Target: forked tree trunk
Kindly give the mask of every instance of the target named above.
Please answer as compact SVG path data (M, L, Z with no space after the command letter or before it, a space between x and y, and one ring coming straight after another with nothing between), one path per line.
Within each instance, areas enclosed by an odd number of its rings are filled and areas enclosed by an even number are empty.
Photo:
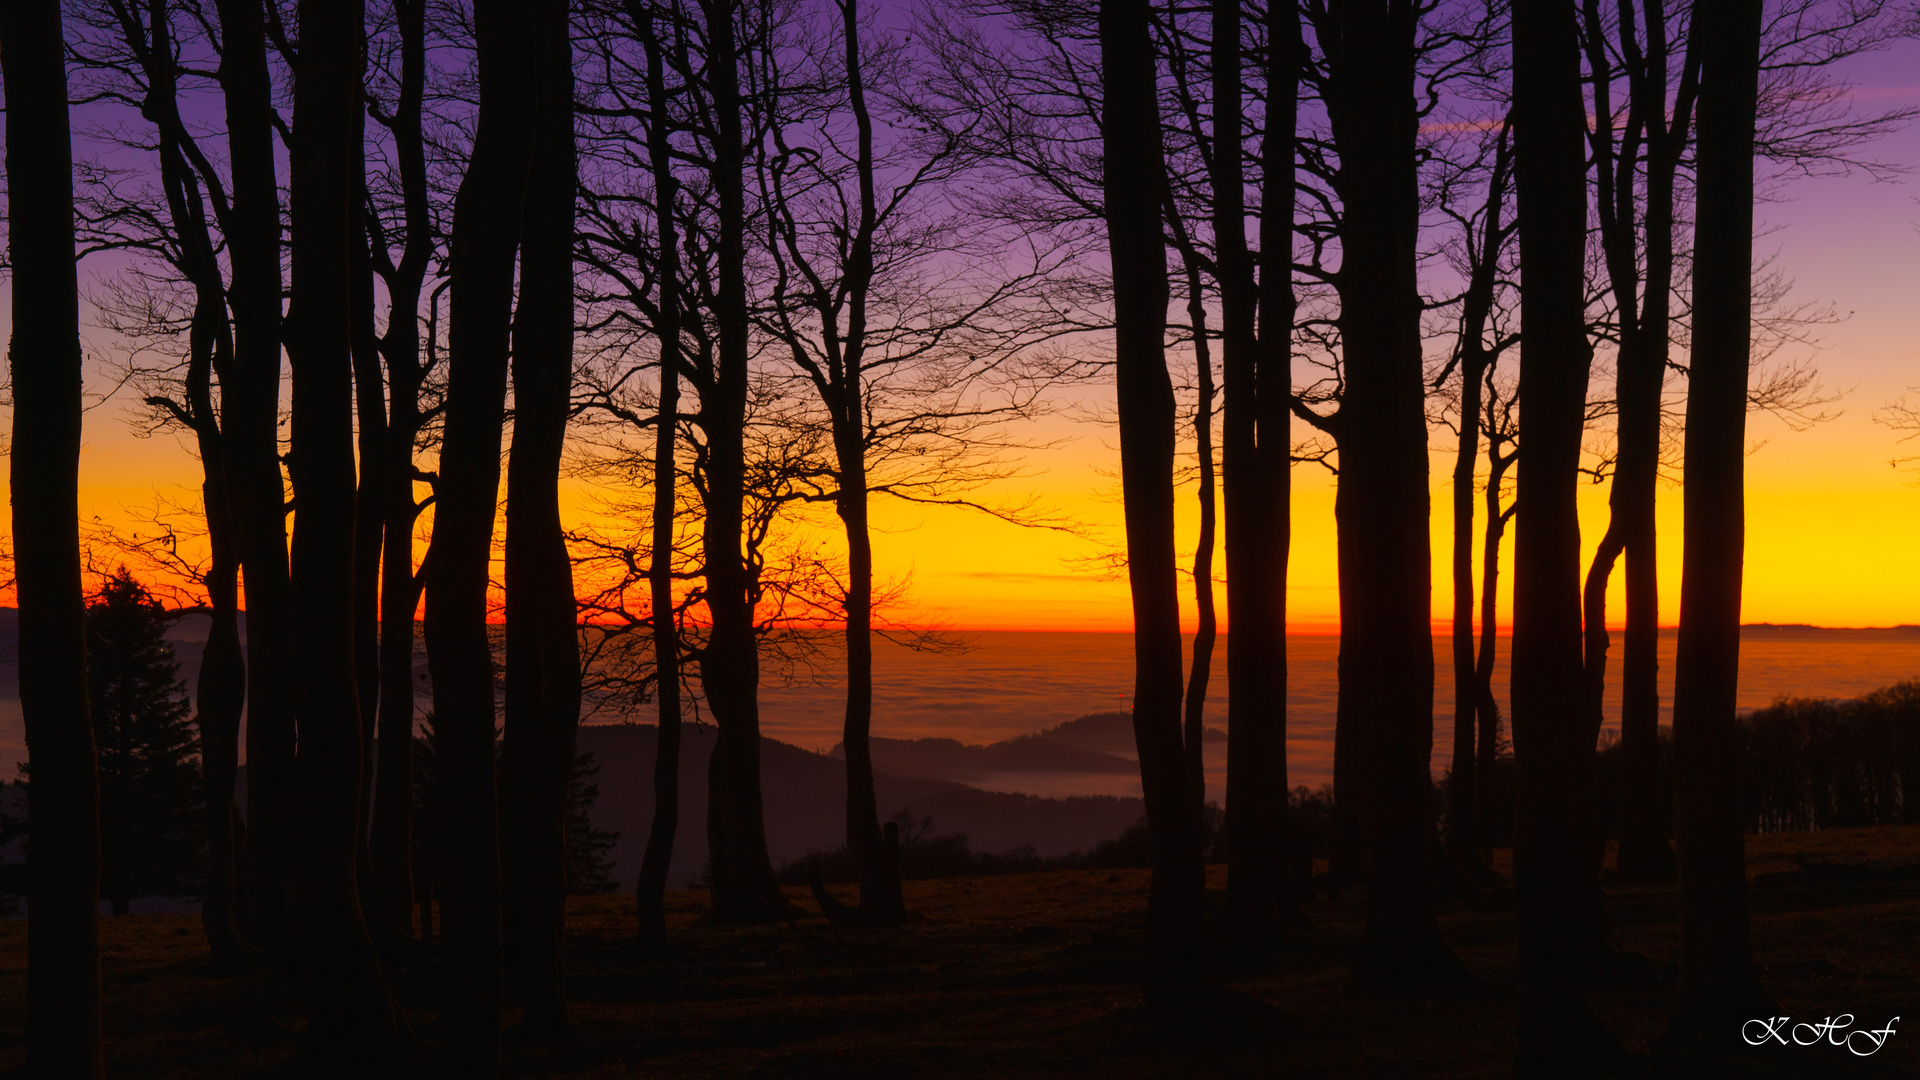
M299 753L295 763L288 894L309 1011L304 1053L318 1061L368 1063L398 1054L399 1018L362 916L356 880L360 841L362 727L355 676L355 489L351 263L362 157L361 82L365 14L360 0L304 0L300 7L301 45L295 73L295 112L290 154L291 303L286 322L286 342L293 373L289 474L297 503L291 550L292 597L301 618L301 647L293 654Z
M284 484L280 461L282 275L279 188L275 164L276 114L267 57L263 5L245 0L218 0L222 45L220 75L225 102L231 177L229 224L225 231L231 269L228 297L235 336L231 378L223 380L221 414L245 591L248 687L246 745L248 775L246 868L249 914L254 939L282 968L291 963L285 908L287 835L295 744L290 594Z
M1518 227L1523 275L1520 401L1527 439L1518 479L1514 585L1512 700L1516 782L1514 878L1524 988L1519 1019L1519 1066L1524 1070L1553 1068L1573 1055L1604 1058L1618 1052L1618 1045L1581 998L1575 983L1593 972L1593 870L1588 851L1588 775L1593 749L1583 708L1580 537L1576 498L1590 354L1584 319L1585 186L1584 119L1573 9L1527 0L1515 7L1514 109Z
M745 422L751 325L747 306L745 264L744 111L740 82L741 47L736 34L741 7L737 0L702 0L708 47L706 76L716 129L710 177L717 201L717 369L702 396L699 422L708 437L703 542L711 632L700 661L701 679L718 733L709 766L708 836L711 866L713 918L722 923L751 923L779 918L787 906L773 875L764 826L761 780L757 638L754 619L757 588L744 556Z
M1736 712L1743 549L1745 424L1750 351L1754 144L1762 5L1759 0L1704 0L1696 6L1694 32L1701 40L1692 340L1684 458L1685 524L1674 720L1677 833L1679 854L1681 1009L1667 1035L1718 1040L1726 1025L1775 1011L1757 980L1751 958Z
M401 80L392 123L394 147L401 178L406 240L401 258L385 276L391 316L379 345L387 370L388 400L384 443L380 450L386 460L383 479L378 731L378 758L369 844L375 882L395 932L409 933L415 886L412 868L413 820L414 634L421 587L413 565L413 531L419 512L413 494L415 479L414 453L422 421L419 396L423 376L418 312L424 278L434 243L425 164L422 112L425 82L424 0L395 0L395 22L401 36ZM430 927L423 921L422 936L430 939Z
M652 122L648 133L659 250L658 282L660 319L654 329L659 345L659 391L654 456L652 536L649 575L652 633L656 664L657 733L653 773L654 811L636 890L637 937L642 949L657 953L666 947L664 897L679 818L679 764L682 730L680 647L673 587L676 493L676 440L680 385L681 302L678 223L676 215L678 185L673 167L663 49L649 10L636 27L647 59L646 86Z
M1163 351L1169 289L1161 219L1161 184L1165 175L1148 4L1143 0L1102 0L1099 11L1103 105L1103 191L1114 292L1116 374L1129 585L1133 603L1135 667L1133 726L1153 847L1143 991L1152 1008L1181 1008L1205 980L1201 941L1205 883L1199 792L1192 787L1181 721L1183 669L1174 532L1175 402Z
M1290 369L1294 306L1289 255L1263 269L1257 281L1246 241L1243 156L1243 45L1239 4L1225 1L1213 7L1213 83L1215 144L1230 151L1213 154L1212 183L1222 326L1227 598L1231 625L1227 640L1229 733L1226 804L1229 914L1245 934L1270 938L1285 924L1304 922L1295 897L1311 883L1290 880L1291 850L1298 846L1289 811L1285 745L1287 672L1285 579L1290 539ZM1267 130L1262 151L1264 174L1260 244L1263 252L1291 253L1293 230L1292 201L1301 45L1297 11L1275 7L1268 12Z
M1330 71L1329 118L1341 165L1334 185L1342 203L1340 299L1345 388L1333 428L1341 458L1336 513L1341 613L1336 769L1336 812L1353 821L1352 799L1358 795L1357 823L1366 883L1366 936L1354 973L1357 988L1388 990L1459 980L1467 973L1438 931L1428 846L1433 822L1430 773L1434 676L1430 615L1428 462L1415 252L1419 220L1416 160L1418 125L1412 88L1420 8L1401 0L1382 6L1342 1L1325 11L1319 33Z
M498 1074L501 998L501 884L494 739L495 700L487 598L509 352L515 257L534 144L535 58L523 47L532 38L531 19L517 0L482 0L473 6L480 99L472 153L455 201L450 247L449 371L433 539L426 567L425 628L437 733L435 769L439 799L441 931L449 982L441 1007L440 1057L448 1076L490 1077Z
M18 605L20 698L33 777L28 819L26 1062L30 1074L48 1077L96 1078L103 1075L98 944L100 853L99 782L85 671L85 636L78 533L78 469L82 414L71 146L60 5L54 0L9 0L0 6L0 71L4 71L6 168L12 297L11 379L13 414L10 482Z
M572 249L576 179L572 64L566 0L543 0L533 5L532 50L537 64L535 152L521 236L521 288L513 335L512 375L516 416L508 469L505 548L506 602L506 727L502 751L503 815L503 905L513 916L503 925L509 954L517 954L518 987L513 987L527 1025L556 1028L567 1021L560 971L566 897L565 813L582 695L572 573L559 511L558 479L569 413L573 367L573 298ZM517 772L517 785L503 782Z

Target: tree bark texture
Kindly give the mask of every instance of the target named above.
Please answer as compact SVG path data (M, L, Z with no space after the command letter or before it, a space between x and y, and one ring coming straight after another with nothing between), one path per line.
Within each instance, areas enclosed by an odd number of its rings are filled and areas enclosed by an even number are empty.
M1099 11L1102 80L1103 192L1114 288L1116 393L1119 418L1128 573L1134 618L1135 686L1132 716L1153 849L1143 990L1150 1006L1176 1007L1203 981L1201 936L1205 885L1199 795L1192 784L1182 730L1183 648L1180 631L1174 521L1175 403L1163 349L1169 291L1161 216L1165 163L1161 142L1149 6L1142 0L1102 0Z
M450 246L449 371L433 537L427 560L424 628L434 697L440 838L441 933L449 980L441 1007L441 1063L448 1076L487 1077L498 1075L502 973L501 873L496 790L494 675L487 624L489 568L500 473L500 454L513 306L514 264L534 147L536 78L531 13L514 0L481 0L474 8L480 101L472 154L455 200Z
M85 672L85 635L78 530L78 473L82 412L82 352L79 339L71 141L60 5L54 0L9 0L0 6L0 71L4 71L6 166L13 333L9 357L13 411L10 481L18 597L20 698L33 780L28 809L26 1058L29 1074L49 1077L103 1077L98 942L100 855L99 783Z

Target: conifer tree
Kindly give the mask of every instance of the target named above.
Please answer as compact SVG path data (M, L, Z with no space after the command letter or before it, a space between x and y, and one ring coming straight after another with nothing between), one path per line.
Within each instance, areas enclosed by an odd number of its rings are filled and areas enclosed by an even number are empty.
M599 796L598 776L601 768L592 751L582 749L574 756L567 795L565 837L566 892L570 895L602 895L616 892L619 884L611 877L616 864L608 853L620 837L619 831L597 829L592 822L591 812Z
M192 707L170 643L164 638L168 614L152 594L123 567L89 601L86 614L87 684L100 768L101 846L101 892L116 915L127 913L133 897L190 895L196 891L202 878L200 808L202 797L198 738L191 721Z

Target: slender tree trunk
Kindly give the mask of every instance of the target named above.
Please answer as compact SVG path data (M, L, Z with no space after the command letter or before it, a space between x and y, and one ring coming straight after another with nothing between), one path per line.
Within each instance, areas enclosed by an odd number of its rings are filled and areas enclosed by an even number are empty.
M1480 595L1480 640L1473 677L1478 729L1475 772L1477 805L1483 809L1491 804L1491 782L1496 768L1501 717L1492 689L1493 671L1498 648L1497 604L1501 546L1512 507L1502 508L1501 491L1505 475L1515 460L1514 453L1501 453L1502 440L1494 436L1492 404L1488 406L1488 448L1489 476L1484 496L1486 516L1482 542L1482 579ZM1482 819L1481 845L1482 860L1490 865L1492 858L1491 834Z
M426 184L422 110L425 81L424 0L396 0L395 21L401 35L402 75L392 128L403 193L406 240L401 259L386 276L390 315L380 346L387 367L388 399L383 474L378 733L378 758L369 846L375 881L395 931L408 934L411 925L413 820L414 636L421 587L413 564L413 530L420 511L414 500L414 454L421 424L419 396L423 375L418 314L422 285L433 245L433 225Z
M1506 231L1502 224L1510 159L1510 140L1503 136L1498 145L1484 210L1485 217L1461 322L1458 361L1461 381L1460 425L1453 481L1453 615L1452 636L1455 702L1454 735L1448 798L1447 846L1451 857L1475 877L1485 879L1489 873L1480 819L1476 721L1480 712L1480 687L1474 637L1475 593L1473 555L1475 512L1474 500L1479 452L1484 379L1492 361L1484 342Z
M1345 388L1335 430L1341 459L1336 513L1342 624L1336 745L1336 803L1359 797L1358 826L1367 887L1365 940L1355 967L1356 987L1385 990L1459 980L1468 974L1441 936L1435 916L1429 845L1433 824L1430 770L1433 690L1427 441L1415 254L1418 223L1414 54L1420 9L1397 0L1385 7L1343 2L1331 6L1319 32L1330 70L1329 115L1341 165L1335 184L1342 203L1340 295ZM1344 765L1346 799L1339 793Z
M291 556L293 599L303 624L294 668L299 749L294 771L295 814L290 833L298 853L288 866L289 895L310 1012L304 1052L317 1060L361 1062L386 1058L398 1051L398 1011L387 989L362 915L356 882L360 835L361 762L364 747L355 668L355 478L353 438L352 229L362 150L360 85L365 13L359 0L304 0L300 7L301 47L296 67L294 134L290 150L291 305L286 322L286 341L293 372L292 437L288 466L296 501Z
M449 981L441 1009L441 1067L451 1076L490 1077L498 1074L502 944L500 847L495 780L495 700L487 598L509 352L515 256L534 145L535 62L524 46L533 37L529 12L512 0L482 0L473 8L481 102L469 166L456 196L450 250L449 372L432 547L427 558L425 628L437 734L435 770L439 800L441 928Z
M639 875L636 896L639 944L650 952L664 951L666 935L664 897L679 818L679 764L682 730L680 646L673 589L676 496L676 437L679 405L681 316L679 234L676 204L678 185L673 169L663 51L649 10L637 28L647 59L646 85L651 122L648 133L659 250L658 282L660 319L654 329L659 345L659 392L654 460L652 538L649 572L652 633L656 664L657 732L653 775L654 813Z
M1207 336L1204 292L1199 263L1182 250L1188 282L1188 313L1192 325L1197 381L1194 428L1198 481L1196 494L1199 523L1192 568L1197 620L1185 697L1183 728L1188 778L1205 806L1205 769L1203 751L1205 727L1205 706L1212 673L1212 661L1218 636L1214 588L1214 561L1217 538L1217 492L1214 437L1215 401L1216 396L1211 351Z
M248 684L246 747L248 778L246 872L253 937L280 966L290 963L285 904L287 836L295 745L291 612L284 486L279 445L282 294L280 203L275 158L275 109L267 61L263 5L242 0L217 0L222 40L220 76L225 99L231 177L229 224L226 234L232 276L228 294L235 336L232 378L223 380L221 414L245 590Z
M1670 882L1676 873L1676 858L1662 823L1672 795L1659 780L1658 597L1656 502L1662 397L1669 348L1674 268L1673 244L1676 174L1687 143L1697 87L1696 68L1688 63L1682 72L1679 91L1665 125L1652 121L1646 180L1645 294L1639 324L1641 344L1633 363L1632 387L1621 386L1621 455L1615 482L1632 486L1620 496L1632 511L1625 528L1626 594L1621 727L1622 781L1620 833L1617 867L1623 881ZM1659 93L1663 115L1668 52L1664 6L1656 0L1647 0L1647 69L1632 92L1648 97ZM1626 456L1630 441L1635 451L1631 469ZM1628 431L1629 412L1636 418Z
M0 72L4 72L6 165L12 305L11 378L13 417L10 478L19 612L19 693L33 777L29 807L26 1045L28 1073L49 1077L102 1077L99 946L100 789L85 670L85 637L78 532L78 469L82 413L71 151L60 5L52 0L9 0L0 6Z
M764 825L761 783L757 639L754 616L757 587L744 556L745 421L750 335L745 269L744 112L738 66L743 50L736 36L737 0L701 0L708 42L707 75L716 129L710 176L718 205L717 295L718 365L709 392L703 393L699 420L707 435L706 496L703 538L711 632L700 661L701 678L718 732L709 767L708 837L711 863L713 917L722 924L768 921L785 913L786 903L773 876Z
M1129 582L1133 605L1136 674L1133 723L1153 848L1144 990L1149 1006L1178 1009L1204 981L1201 942L1205 881L1199 793L1193 789L1181 724L1183 669L1174 532L1175 403L1163 351L1169 293L1158 182L1165 175L1148 7L1144 0L1101 0L1099 18L1103 87L1104 199L1114 290L1116 369Z
M836 510L843 523L849 551L849 593L845 604L848 690L843 730L847 777L847 843L862 871L860 914L864 921L896 925L905 915L896 846L889 845L879 820L870 748L873 696L873 560L868 508L866 407L868 389L863 380L867 331L867 303L875 275L873 241L878 216L873 129L860 50L857 0L839 0L844 69L850 109L855 121L859 219L844 266L847 318L844 336L838 344L838 370L829 371L832 421L839 481Z
M389 901L381 895L372 865L369 834L375 781L375 735L381 684L379 635L384 519L383 508L387 486L385 379L382 370L374 321L374 280L366 218L364 165L357 168L350 212L349 274L351 359L356 418L358 480L354 508L352 619L356 692L360 704L359 827L356 831L356 879L363 914L376 941L392 941L395 920L387 909ZM404 897L390 901L405 908Z
M1297 15L1273 26L1268 58L1269 128L1263 152L1266 173L1263 197L1278 206L1270 221L1263 215L1261 245L1279 259L1258 283L1246 239L1242 23L1239 3L1227 0L1213 5L1213 84L1215 149L1211 170L1222 326L1227 596L1231 627L1227 642L1229 731L1226 806L1229 914L1251 944L1272 939L1286 922L1303 922L1288 878L1290 837L1285 762L1285 583L1287 505L1290 465L1287 427L1292 321L1291 260L1294 133L1298 102ZM1276 352L1287 357L1275 364L1267 355ZM1275 284L1285 289L1275 303Z
M251 968L247 942L241 935L236 850L237 807L234 798L238 766L238 742L246 689L245 670L237 622L237 558L226 478L219 466L220 457L202 455L210 473L203 486L211 555L206 581L211 609L211 619L195 693L196 723L200 733L207 836L207 877L202 900L202 919L215 971L238 974Z
M576 178L572 61L566 0L543 0L535 6L532 48L538 57L536 143L521 242L521 293L513 334L512 373L515 409L506 512L506 729L503 758L513 758L516 744L525 752L517 813L502 820L517 824L517 875L505 877L502 896L519 909L519 926L507 922L508 942L519 944L519 998L527 1025L553 1027L567 1022L561 980L566 894L566 812L581 694L575 593L559 508L558 479L570 409L573 367L573 236Z
M1573 11L1530 0L1515 7L1514 120L1517 144L1515 177L1523 274L1520 408L1526 419L1526 447L1518 478L1512 676L1513 732L1517 773L1514 874L1523 981L1518 1054L1521 1069L1546 1071L1563 1066L1569 1055L1617 1055L1619 1046L1581 998L1575 982L1591 972L1589 903L1595 890L1587 846L1589 765L1593 754L1583 707L1579 528L1576 493L1590 355L1584 316L1585 183L1584 116Z
M237 812L233 796L237 775L240 724L246 696L246 672L237 626L239 561L224 438L213 401L214 381L233 377L231 328L227 320L227 297L197 178L186 158L177 95L177 76L169 15L162 4L149 4L145 35L131 18L124 25L148 78L148 114L155 123L164 198L178 244L176 264L195 291L195 306L188 330L188 361L181 402L165 396L150 397L147 403L166 409L194 433L203 469L203 513L211 552L205 580L211 612L195 696L197 725L200 729L207 831L207 873L201 913L215 971L237 974L250 968L249 949L240 931L235 874Z
M1292 271L1299 81L1307 57L1297 8L1270 4L1267 9L1267 131L1262 145L1263 181L1260 244L1269 261L1259 275L1258 312L1259 350L1254 363L1256 466L1259 478L1259 557L1252 613L1261 632L1255 660L1261 675L1260 703L1269 721L1259 745L1261 786L1281 796L1259 801L1266 836L1285 852L1287 876L1294 902L1282 902L1282 917L1293 914L1305 922L1294 903L1313 894L1310 841L1293 816L1288 802L1287 715L1288 663L1287 588L1291 535L1292 338L1297 310Z
M1714 1039L1733 1019L1770 1015L1774 1007L1758 983L1751 960L1736 712L1743 549L1745 420L1750 351L1754 146L1762 4L1757 0L1702 0L1694 19L1701 47L1693 321L1684 466L1685 523L1674 719L1677 835L1679 854L1681 1011L1667 1034Z

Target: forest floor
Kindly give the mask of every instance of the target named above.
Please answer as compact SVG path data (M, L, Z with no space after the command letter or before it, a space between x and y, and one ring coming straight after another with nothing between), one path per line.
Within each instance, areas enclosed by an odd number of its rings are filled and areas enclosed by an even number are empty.
M570 1032L540 1039L506 1033L506 1076L597 1078L656 1077L1488 1077L1512 1074L1518 963L1510 903L1479 911L1448 903L1440 918L1448 939L1486 987L1402 1000L1347 994L1347 964L1361 937L1363 890L1307 906L1316 930L1260 964L1225 942L1211 942L1220 980L1268 1006L1226 997L1181 1024L1155 1020L1137 996L1148 876L1145 871L1078 871L908 883L913 922L902 930L834 929L816 915L785 925L746 929L706 927L702 891L669 894L672 961L649 961L632 954L632 897L575 897L569 915ZM1898 1076L1920 1074L1920 825L1748 838L1754 949L1763 983L1795 1023L1854 1014L1853 1029L1878 1028L1909 1010L1917 1015L1870 1058L1831 1044L1770 1046L1729 1056L1638 1056L1629 1076ZM267 976L215 979L208 970L197 915L133 915L101 920L109 1076L117 1078L288 1076L301 1024L291 990ZM1608 887L1608 910L1620 945L1656 961L1636 984L1593 987L1594 1009L1631 1049L1643 1052L1673 1013L1674 889ZM22 1076L25 922L0 920L0 1076ZM412 969L400 989L414 1031L432 1040L433 964ZM1210 867L1210 887L1224 888L1224 867ZM792 891L802 912L817 911L810 896Z

